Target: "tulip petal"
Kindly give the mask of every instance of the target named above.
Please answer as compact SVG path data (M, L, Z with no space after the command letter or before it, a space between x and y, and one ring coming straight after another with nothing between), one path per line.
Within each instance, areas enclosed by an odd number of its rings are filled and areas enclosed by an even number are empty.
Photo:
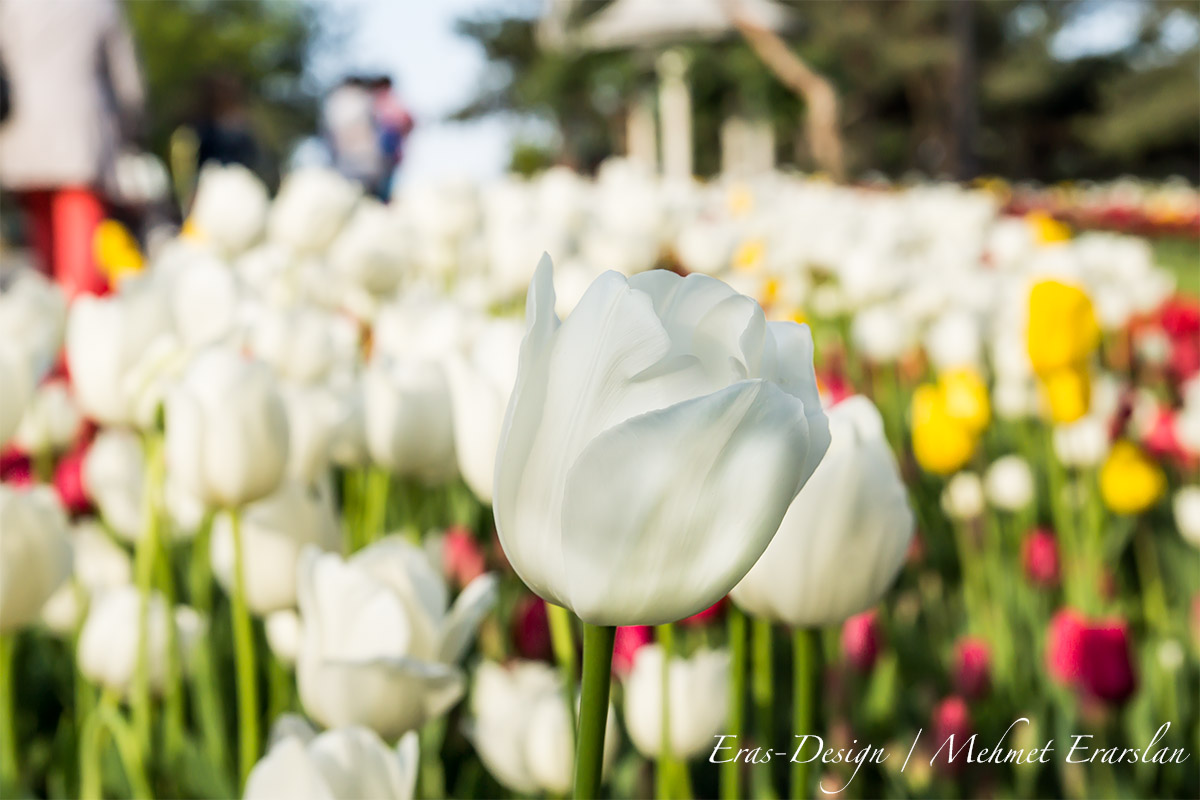
M812 445L805 405L774 385L762 380L743 381L713 394L635 417L600 434L588 445L568 474L562 522L562 553L571 608L586 622L605 625L659 624L676 620L706 608L728 592L765 550L800 486L795 477L808 472L823 453Z
M335 800L336 795L330 789L320 771L309 756L304 743L300 739L289 737L280 742L256 765L249 775L243 797L247 800L276 800L281 797L294 798L298 800Z
M394 752L371 730L357 725L325 732L316 738L309 747L310 757L317 766L337 798L357 797L401 800L406 779Z
M438 660L448 663L457 663L465 653L474 637L479 624L495 604L498 594L498 577L492 573L487 573L476 578L467 585L454 603L443 623L443 634L438 656Z
M313 681L320 695L316 704L311 704L301 689L306 711L327 727L362 725L375 731L387 739L392 739L449 710L464 694L466 682L465 674L456 666L404 658L379 658L350 661L326 660L314 665Z

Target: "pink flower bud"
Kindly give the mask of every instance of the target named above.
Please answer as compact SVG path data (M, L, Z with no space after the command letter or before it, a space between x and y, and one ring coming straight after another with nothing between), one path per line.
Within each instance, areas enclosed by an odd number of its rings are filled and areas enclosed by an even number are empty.
M1119 619L1108 619L1085 627L1080 635L1081 687L1093 697L1115 704L1122 704L1134 693L1137 683L1131 656L1127 622Z
M882 643L882 637L875 610L870 610L848 618L843 624L841 635L841 646L843 657L861 672L870 672L879 654Z
M1060 577L1060 561L1057 542L1053 533L1047 529L1038 528L1029 533L1022 543L1022 560L1027 577L1032 583L1045 588L1052 588L1058 585Z
M526 594L521 597L514 606L511 627L512 636L516 650L523 658L532 659L549 660L553 653L546 606L544 601L534 595Z
M977 637L967 637L959 641L955 651L954 680L958 691L968 698L976 699L986 694L990 687L990 651L985 640Z
M1053 677L1062 684L1074 685L1080 676L1082 666L1081 661L1081 634L1086 625L1086 620L1081 613L1073 609L1067 608L1058 611L1052 618L1048 627L1046 653L1047 667Z
M613 661L613 672L620 676L627 675L632 668L637 652L644 646L654 641L653 629L649 626L623 626L617 628L615 639Z
M463 526L454 526L446 531L443 541L443 569L447 578L459 587L464 587L486 571L485 558L482 549L471 531Z

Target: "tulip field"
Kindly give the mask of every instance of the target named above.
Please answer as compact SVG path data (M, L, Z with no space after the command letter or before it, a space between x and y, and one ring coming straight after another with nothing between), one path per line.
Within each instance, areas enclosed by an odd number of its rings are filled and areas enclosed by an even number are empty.
M589 179L562 168L485 184L405 184L386 206L333 172L313 167L287 174L275 196L245 168L205 166L182 230L142 245L108 222L96 250L112 291L69 298L39 272L0 262L0 796L60 798L795 798L1192 798L1200 796L1200 298L1200 195L1189 186L1124 182L1068 191L1021 191L997 183L843 186L787 173L676 183L614 158ZM1165 230L1178 257L1168 270L1152 238Z

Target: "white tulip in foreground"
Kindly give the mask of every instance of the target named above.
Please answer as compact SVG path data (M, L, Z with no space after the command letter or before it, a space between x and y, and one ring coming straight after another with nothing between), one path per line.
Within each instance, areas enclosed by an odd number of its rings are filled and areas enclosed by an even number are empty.
M295 481L285 481L277 491L267 497L247 505L241 512L241 532L245 570L246 600L250 610L258 615L295 607L297 566L301 551L310 544L326 551L337 550L340 545L340 534L334 510L328 498ZM229 512L223 512L214 518L211 545L211 558L214 575L228 593L233 594L235 556L232 524Z
M792 504L768 549L730 595L747 612L794 626L812 627L836 624L874 604L891 583L903 563L914 528L914 520L895 458L888 446L880 413L867 397L853 396L828 410L831 442L824 459Z
M727 651L701 651L688 658L676 656L670 660L668 682L670 696L668 701L670 738L673 757L686 760L712 750L716 736L724 731L728 710L730 656ZM632 741L643 755L652 758L659 756L662 744L663 694L663 651L656 643L638 648L632 669L625 682L624 711L626 726Z
M214 507L235 507L270 495L281 484L288 455L288 425L284 405L272 374L264 365L248 360L232 350L214 349L200 353L168 394L166 404L166 466L186 491Z
M81 613L86 607L81 608L80 599L85 600L105 590L129 584L132 579L132 564L129 554L109 537L100 525L93 521L84 521L73 526L70 537L74 555L73 564L73 580L60 585L43 607L42 619L50 629L63 636L73 634Z
M307 714L327 727L365 725L389 740L447 711L463 696L466 676L457 664L471 643L480 622L496 599L496 577L488 573L471 582L450 607L444 580L420 549L397 537L389 537L356 553L348 560L309 548L300 556L298 594L302 626L301 647L295 670L300 697Z
M107 425L129 425L137 422L137 401L140 387L132 385L130 378L146 355L150 344L168 332L170 324L167 304L158 286L148 276L124 280L119 293L102 298L86 295L80 297L72 304L67 322L66 351L76 400L88 417Z
M110 589L95 596L78 640L77 659L81 673L90 681L125 694L133 689L139 648L139 618L142 598L136 587L126 585ZM168 633L168 607L160 593L152 592L149 598L147 624L148 637L147 652L149 685L152 691L161 692L165 686ZM194 610L186 606L176 606L173 610L179 656L185 661L204 629L205 623Z
M410 800L414 795L419 766L419 746L416 731L403 735L395 748L390 748L374 731L358 726L342 727L317 734L304 722L292 716L285 716L274 727L270 750L255 766L248 778L243 797L247 800Z
M472 721L470 737L485 766L499 782L511 791L526 795L541 794L565 795L570 791L574 767L573 735L560 673L546 663L537 661L516 661L504 666L491 662L482 663L475 674L471 698ZM607 768L616 756L619 744L614 709L609 705L604 761Z
M13 491L0 483L0 634L11 632L34 622L53 593L69 577L72 567L72 550L68 532L67 518L52 489L41 487L28 491Z
M713 278L655 270L627 278L611 271L598 277L565 322L555 316L552 265L544 256L528 292L526 335L496 459L494 510L505 554L523 581L544 599L567 608L593 625L660 624L694 614L722 598L745 574L768 546L789 506L825 453L830 438L813 371L811 335L805 325L766 321L760 305Z

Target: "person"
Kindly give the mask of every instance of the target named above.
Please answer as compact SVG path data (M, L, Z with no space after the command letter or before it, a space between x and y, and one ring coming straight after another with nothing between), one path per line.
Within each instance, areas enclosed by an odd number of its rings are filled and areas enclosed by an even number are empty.
M368 191L376 192L386 167L386 160L377 135L374 116L374 99L366 81L360 77L352 76L345 79L327 95L323 107L323 120L335 169L348 179L361 183Z
M368 81L373 98L373 113L381 150L383 154L385 166L383 182L379 189L379 193L384 201L390 196L392 179L402 160L404 142L414 125L412 117L393 89L392 80L386 76L379 76Z
M242 83L236 76L221 73L203 77L199 85L200 111L195 127L198 142L196 171L208 161L214 161L223 165L240 164L254 171L259 165L259 148L253 132L245 102Z
M31 241L41 266L72 298L82 293L104 293L108 284L95 265L93 236L105 213L102 193L111 182L121 143L131 137L140 121L144 100L142 79L132 40L116 0L0 0L0 55L11 93L11 113L0 125L0 187L16 194L31 223Z

